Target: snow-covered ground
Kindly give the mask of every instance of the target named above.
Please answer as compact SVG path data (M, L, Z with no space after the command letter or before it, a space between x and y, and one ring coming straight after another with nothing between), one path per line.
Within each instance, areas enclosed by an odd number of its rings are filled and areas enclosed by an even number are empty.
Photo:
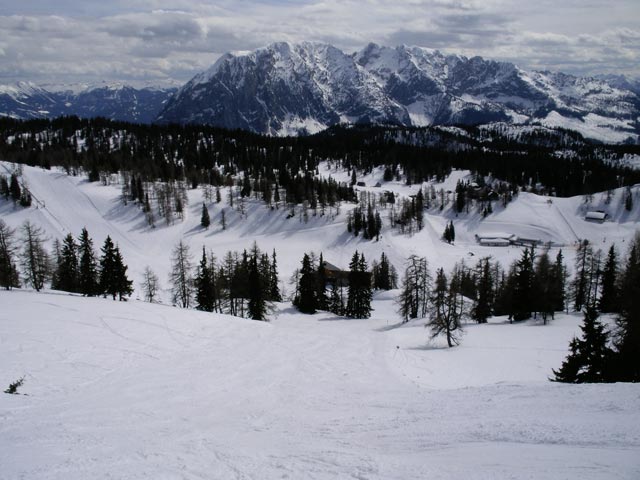
M561 315L547 327L533 322L517 325L502 324L468 325L462 346L451 350L429 343L421 322L398 327L390 294L377 296L370 320L342 320L325 313L306 317L281 304L269 324L133 301L123 303L57 293L0 292L0 380L6 384L24 375L23 395L0 395L0 461L2 478L55 479L119 478L190 479L347 479L469 478L636 479L640 473L640 386L631 384L599 385L567 385L551 383L547 378L564 357L568 340L577 331L578 317Z
M499 317L484 325L468 325L461 346L450 350L428 342L423 320L399 326L393 291L376 295L371 320L344 320L328 314L300 315L286 304L280 304L265 323L139 302L138 290L128 303L49 292L13 291L0 294L0 390L24 375L23 397L0 394L0 478L57 479L113 478L194 479L356 478L361 479L458 478L639 479L640 473L640 387L634 384L563 386L547 381L566 355L569 339L578 332L579 316L560 315L546 327L532 321L512 326ZM510 204L484 219L476 211L457 216L448 208L425 213L425 229L409 237L386 228L379 242L365 241L346 232L345 219L349 206L301 222L300 215L287 219L288 209L268 210L259 200L248 200L244 219L226 203L209 204L212 224L208 231L199 227L202 191L190 190L185 219L167 227L161 219L150 229L137 205L122 205L119 185L104 186L59 172L24 167L24 177L36 200L27 210L0 199L0 217L17 229L27 218L43 228L51 241L87 227L98 249L108 234L119 244L137 290L143 268L148 265L159 274L166 304L171 248L181 239L190 245L195 258L204 244L220 257L229 250L249 249L255 240L263 251L276 249L282 287L307 251L323 252L326 259L345 268L356 248L372 261L384 251L400 272L409 253L427 256L431 267L449 267L462 258L470 265L486 254L506 264L520 255L520 247L483 247L476 244L475 233L503 232L556 243L571 264L576 239L587 238L604 249L614 241L622 252L640 223L640 199L636 196L633 212L624 211L620 189L606 205L604 195L596 194L588 205L583 198L551 198L522 193ZM374 188L384 172L374 169L358 190L390 190L400 195L414 194L418 187L392 181ZM605 208L611 219L601 225L584 221L585 212ZM439 237L450 219L456 227L456 244L444 244ZM435 188L449 190L469 173L457 171ZM319 174L347 181L348 174L324 165ZM220 228L220 209L227 211L227 230Z
M362 251L369 262L380 257L383 251L401 273L406 259L411 254L426 256L432 269L443 267L448 270L463 257L469 266L484 256L490 256L506 265L521 255L521 247L490 247L478 245L475 235L500 232L553 243L552 256L561 248L570 266L577 240L587 238L597 248L607 249L614 242L622 253L626 253L626 244L640 227L640 186L634 188L634 208L630 213L624 210L622 189L616 190L609 204L605 204L606 194L596 194L588 205L582 197L555 198L522 193L504 209L496 204L494 213L484 218L476 211L455 215L449 204L442 213L437 207L425 213L425 229L410 236L388 228L388 210L381 210L384 225L381 239L377 242L354 237L346 231L346 214L354 205L343 204L338 215L333 208L324 216L310 214L307 222L303 222L299 208L294 218L288 218L288 208L268 209L261 200L247 199L244 217L227 202L228 189L222 189L222 202L208 204L212 225L207 231L200 226L202 190L188 190L189 202L184 219L167 226L162 218L156 218L156 228L149 228L142 210L131 202L125 206L120 199L121 185L102 186L99 182L89 183L84 176L73 177L59 171L24 167L24 178L35 198L32 208L24 209L0 199L0 217L17 230L27 218L44 229L51 245L54 238L62 239L68 232L77 237L83 227L87 228L98 250L108 234L119 245L137 290L145 266L150 265L159 276L163 287L167 287L171 250L180 240L187 242L196 260L204 245L221 259L228 250L250 249L255 240L263 251L276 250L282 287L288 288L288 281L306 251L323 252L325 260L346 269L355 250ZM367 185L357 189L379 193L382 189L392 191L401 196L415 194L420 185L407 186L402 182L383 182L383 169L374 169L373 173L357 177ZM455 171L443 182L434 188L454 191L458 179L469 179L469 171ZM323 165L319 174L341 181L349 181L349 174L330 165ZM586 211L600 209L607 211L611 218L603 224L584 221ZM456 244L449 245L440 240L448 220L453 221L456 233ZM11 164L0 162L0 173L6 174L12 168ZM227 230L222 229L220 219L223 208L226 214ZM383 187L373 187L380 181Z

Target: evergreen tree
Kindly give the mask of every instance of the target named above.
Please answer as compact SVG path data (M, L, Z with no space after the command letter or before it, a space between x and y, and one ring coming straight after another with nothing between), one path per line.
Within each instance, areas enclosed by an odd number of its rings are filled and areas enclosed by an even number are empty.
M60 251L57 268L55 275L55 286L52 282L52 287L56 289L71 292L79 292L79 273L78 248L72 235L68 234L63 241L62 247Z
M115 301L117 296L122 302L125 296L129 296L133 291L132 286L132 281L128 279L126 272L128 268L124 263L121 253L118 247L114 245L110 237L108 235L101 249L102 253L100 261L100 279L99 283L101 293L105 296L110 294Z
M15 230L12 229L0 218L0 288L7 290L19 287L19 277L18 270L15 263L15 258L17 250L14 240Z
M620 280L620 312L616 320L616 337L615 345L617 350L616 357L616 379L620 381L635 382L640 382L640 246L640 235L636 235L636 237L631 245Z
M601 295L599 301L599 310L605 313L618 312L619 308L618 287L617 283L618 277L617 271L618 269L616 251L614 245L611 245L603 271L602 276L602 286Z
M210 225L210 218L208 210L208 209L203 201L202 208L201 219L200 223L203 228L207 229Z
M317 292L316 273L313 268L309 255L305 253L302 262L302 267L299 273L299 282L297 290L298 293L293 303L301 313L312 314L316 312L317 308Z
M395 278L395 271L393 267L389 262L388 257L382 252L379 263L373 265L372 271L374 284L374 289L385 290L389 290L393 288L396 288L397 278Z
M279 283L276 252L275 248L272 253L272 260L270 266L269 290L270 290L269 296L269 300L276 302L281 302L282 298L279 287Z
M320 310L328 310L329 300L327 296L326 288L327 280L324 263L323 255L321 252L320 256L316 275L317 281L317 308Z
M266 320L267 306L265 295L265 286L263 283L258 264L258 257L257 246L251 258L249 264L249 269L248 282L249 290L248 313L250 317L255 320Z
M491 265L488 257L480 260L477 269L477 291L475 303L472 312L472 318L478 323L486 323L488 318L492 315L493 311L494 293L494 279L492 273Z
M174 248L172 254L172 267L169 279L172 293L172 302L184 308L190 307L193 293L192 262L188 245L180 241Z
M411 255L407 261L407 266L403 279L401 292L397 302L399 306L399 313L405 323L411 319L422 318L426 317L431 284L431 278L428 269L428 264L426 258L415 255Z
M41 228L34 225L28 221L25 221L21 228L22 232L22 244L23 246L20 258L23 275L26 284L39 291L43 288L51 273L49 256L44 247L44 232Z
M558 371L554 370L555 381L570 383L589 383L610 381L610 365L612 353L608 346L608 333L598 319L598 314L593 306L588 306L585 310L583 324L581 325L582 335L581 339L574 337L570 344L570 353Z
M342 286L338 285L338 281L332 282L328 310L333 313L340 316L344 314L344 302L342 292Z
M566 280L568 275L566 267L564 263L562 251L560 250L557 255L554 263L551 269L550 280L550 290L549 294L552 307L552 312L563 311L565 307L566 295Z
M515 283L515 288L513 292L513 320L524 320L530 318L534 307L534 253L533 248L523 250L521 258L516 262Z
M118 299L122 301L133 293L133 282L127 276L128 266L125 264L118 246L115 246L115 281L116 281L114 291L116 293L112 293L114 300L117 293Z
M549 316L553 316L554 310L554 300L552 294L553 283L552 280L552 268L547 251L539 255L538 260L535 266L534 276L533 297L532 307L535 311L540 312L543 319L545 325Z
M345 311L346 315L351 318L369 318L371 310L370 302L372 297L371 282L370 275L367 271L367 267L364 255L359 255L356 250L350 263L349 280L347 303Z
M216 297L215 293L214 272L212 271L212 267L209 263L204 246L203 246L201 259L194 282L196 293L196 309L209 312L213 312L215 308Z
M79 257L79 271L78 288L79 292L86 296L91 296L99 294L98 273L97 263L93 246L93 242L89 235L87 229L83 228L80 236L78 249Z
M10 185L9 189L11 197L14 203L16 203L20 200L22 196L22 192L17 176L14 174L12 174L10 180Z

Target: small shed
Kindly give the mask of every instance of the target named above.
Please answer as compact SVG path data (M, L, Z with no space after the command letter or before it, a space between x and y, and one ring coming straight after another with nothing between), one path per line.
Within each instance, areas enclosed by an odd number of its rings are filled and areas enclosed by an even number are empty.
M585 220L590 222L601 223L605 222L608 216L607 212L601 211L588 211L585 216Z

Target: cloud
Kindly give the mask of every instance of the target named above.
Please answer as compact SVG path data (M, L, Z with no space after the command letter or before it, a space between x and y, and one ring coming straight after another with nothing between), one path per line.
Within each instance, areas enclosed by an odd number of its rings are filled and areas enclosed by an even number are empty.
M387 45L408 44L436 48L448 52L515 62L524 68L559 69L581 74L619 72L640 76L640 30L635 24L640 15L640 4L635 0L569 0L561 2L554 0L398 0L392 3L387 0L218 0L114 0L106 2L89 2L77 0L11 2L0 0L0 80L71 81L79 79L163 82L173 79L182 82L209 66L223 53L230 50L248 50L276 41L323 41L348 51L355 51L371 41Z

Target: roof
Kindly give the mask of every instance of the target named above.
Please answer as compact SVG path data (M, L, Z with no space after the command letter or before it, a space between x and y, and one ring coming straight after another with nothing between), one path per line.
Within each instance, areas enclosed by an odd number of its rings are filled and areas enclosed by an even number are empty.
M323 265L326 270L333 271L335 271L340 272L338 271L343 271L342 269L324 260Z
M510 245L510 241L506 239L502 238L481 238L478 242L482 245L506 245L504 246Z
M601 220L605 220L607 216L607 212L595 211L589 211L588 213L587 211L585 218L590 219Z

